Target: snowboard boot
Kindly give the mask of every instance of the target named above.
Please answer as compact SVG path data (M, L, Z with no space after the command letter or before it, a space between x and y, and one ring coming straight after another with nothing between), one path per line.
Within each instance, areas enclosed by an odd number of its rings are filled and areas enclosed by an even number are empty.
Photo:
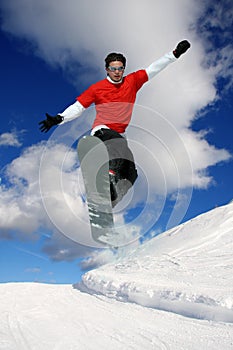
M112 207L114 208L122 199L126 194L131 187L132 187L132 183L129 180L125 179L120 179L116 184L115 189L117 197L113 200L112 201Z
M117 194L116 187L117 181L115 173L110 170L109 173L110 190L111 200L112 202L116 201L118 195Z

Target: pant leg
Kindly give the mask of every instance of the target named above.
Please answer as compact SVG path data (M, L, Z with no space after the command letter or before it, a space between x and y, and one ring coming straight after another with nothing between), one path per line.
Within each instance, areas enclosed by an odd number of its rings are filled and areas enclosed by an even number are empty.
M100 138L105 144L107 148L109 156L109 165L110 169L114 171L119 179L127 179L133 185L137 177L137 172L135 164L133 155L131 151L128 146L127 140L125 138L115 131L110 129L101 129L96 132L94 136Z

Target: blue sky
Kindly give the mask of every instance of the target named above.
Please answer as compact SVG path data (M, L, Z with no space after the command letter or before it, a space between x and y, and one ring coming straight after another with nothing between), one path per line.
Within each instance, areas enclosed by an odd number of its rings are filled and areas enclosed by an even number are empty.
M148 0L134 8L134 17L129 3L125 4L122 21L126 20L126 27L105 31L112 19L103 0L102 9L94 20L88 10L89 2L60 2L58 7L54 1L31 2L21 0L16 6L13 1L1 1L1 97L0 160L1 196L0 210L1 264L0 281L39 281L57 283L72 283L77 281L81 274L79 262L84 258L89 258L86 267L90 268L109 255L95 250L86 238L88 229L86 212L80 197L82 184L75 149L75 140L89 129L94 115L93 109L78 120L47 134L40 133L37 123L43 119L46 112L53 114L63 111L86 87L105 76L103 61L106 54L114 50L124 52L128 59L127 72L147 66L164 53L172 50L179 41L185 38L189 39L192 45L190 51L140 91L129 136L139 169L140 177L129 206L122 207L117 214L118 220L129 222L133 219L138 230L148 226L149 233L154 234L165 229L171 215L175 224L185 221L201 213L229 202L233 197L232 175L233 171L232 119L233 83L232 61L233 51L231 35L233 12L230 1L211 2L211 11L208 2L182 1L170 11L177 16L167 15L166 6L175 6L169 1L154 3ZM152 8L146 22L142 18L136 35L134 30L139 14ZM54 186L58 178L62 178L63 194L58 193ZM158 150L163 143L169 151L160 157ZM86 29L91 27L95 33L94 37ZM171 131L173 142L167 136ZM171 162L172 158L175 163L174 171ZM56 146L45 143L54 141ZM64 209L58 210L64 203Z

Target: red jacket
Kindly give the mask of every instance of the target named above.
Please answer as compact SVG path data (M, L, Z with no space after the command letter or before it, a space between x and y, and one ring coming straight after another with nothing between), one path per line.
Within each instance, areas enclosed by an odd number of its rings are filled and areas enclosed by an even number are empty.
M88 108L93 102L95 104L96 112L96 117L93 124L93 128L99 125L103 124L120 133L123 133L128 125L131 119L133 108L137 93L144 83L148 81L148 76L145 70L138 70L138 71L130 74L124 77L121 83L114 84L107 79L102 80L92 85L80 95L77 99L84 108Z

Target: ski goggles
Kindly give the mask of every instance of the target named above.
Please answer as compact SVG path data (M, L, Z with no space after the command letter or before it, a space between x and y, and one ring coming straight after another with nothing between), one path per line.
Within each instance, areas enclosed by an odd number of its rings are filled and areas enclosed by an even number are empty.
M118 70L120 72L124 70L126 68L123 66L116 67L110 66L107 68L112 72L114 72Z

